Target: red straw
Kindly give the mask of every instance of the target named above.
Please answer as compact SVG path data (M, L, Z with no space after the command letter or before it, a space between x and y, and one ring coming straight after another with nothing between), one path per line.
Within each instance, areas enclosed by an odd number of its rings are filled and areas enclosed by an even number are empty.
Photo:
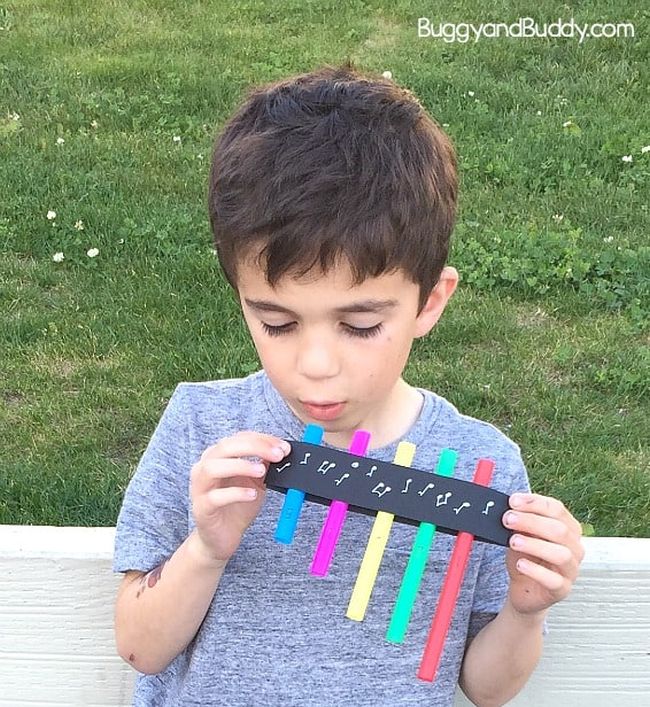
M460 531L457 536L447 572L440 595L437 609L432 622L424 652L422 657L417 676L421 680L432 681L435 677L444 645L456 604L474 539L474 535L468 532ZM494 468L495 462L489 459L479 459L472 482L484 486L489 486Z

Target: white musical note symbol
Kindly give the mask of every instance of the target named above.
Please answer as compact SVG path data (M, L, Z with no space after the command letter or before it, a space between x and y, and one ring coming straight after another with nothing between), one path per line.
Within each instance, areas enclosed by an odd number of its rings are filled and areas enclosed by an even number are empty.
M391 487L387 486L382 482L379 482L372 491L372 493L376 493L380 498L386 493L390 492L392 490ZM383 487L385 487L383 491L378 491Z
M321 464L317 471L321 472L322 474L326 474L327 472L328 471L336 466L336 463L331 463L327 460L326 460L321 463Z
M488 512L489 508L494 506L495 505L493 501L488 501L485 508L482 512L482 514L488 515Z
M279 472L292 465L290 464L292 463L288 462L281 467L277 467L277 471L279 474Z
M453 509L456 514L457 514L464 508L468 508L472 505L468 502L464 502L457 508Z
M367 476L371 478L373 474L374 471L377 470L378 467L375 465L373 465L370 470L366 475Z
M335 481L335 484L338 486L344 479L349 477L350 476L349 473L344 473L340 478Z
M351 467L354 469L357 469L359 466L359 462L356 461L351 463Z
M405 488L400 492L403 493L407 493L409 487L412 481L412 479L410 478L406 480Z
M303 465L307 464L307 460L311 455L311 453L306 451L304 459L298 464Z
M452 493L447 491L444 495L444 500L443 498L443 494L439 494L437 497L436 502L436 507L447 504L448 500L452 495Z
M428 483L426 487L423 490L419 491L418 490L418 495L422 496L429 490L434 488L434 484L432 483Z

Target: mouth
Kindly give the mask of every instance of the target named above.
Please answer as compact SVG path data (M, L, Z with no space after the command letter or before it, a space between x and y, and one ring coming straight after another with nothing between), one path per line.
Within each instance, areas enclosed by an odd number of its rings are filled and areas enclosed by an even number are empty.
M331 420L339 416L345 406L345 402L314 402L300 401L307 413L314 419L324 421Z

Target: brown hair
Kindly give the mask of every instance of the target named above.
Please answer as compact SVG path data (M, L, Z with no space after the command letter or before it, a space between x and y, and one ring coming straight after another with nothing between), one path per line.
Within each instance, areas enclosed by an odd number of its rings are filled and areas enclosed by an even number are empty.
M208 207L216 250L226 277L236 291L236 264L259 247L259 263L264 267L268 284L273 288L284 275L304 276L318 263L323 274L342 256L349 262L355 283L401 268L407 277L420 286L420 310L437 282L448 255L449 241L456 217L457 186L456 159L452 144L436 122L430 118L413 94L388 79L361 74L349 63L338 67L328 67L250 89L244 102L226 123L214 147L210 176Z

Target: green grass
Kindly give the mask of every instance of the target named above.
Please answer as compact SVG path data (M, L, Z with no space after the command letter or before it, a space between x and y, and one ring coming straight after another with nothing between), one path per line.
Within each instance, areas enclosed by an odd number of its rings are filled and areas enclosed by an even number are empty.
M411 89L451 136L459 153L461 204L451 261L461 272L462 284L434 333L416 342L406 378L446 396L465 413L494 422L521 445L535 491L559 497L599 535L650 536L649 385L650 236L647 228L650 167L648 89L648 11L633 2L596 2L574 12L559 3L539 2L534 17L539 23L574 17L579 23L633 21L636 39L569 40L485 40L464 44L417 38L417 17L424 13L437 22L511 22L531 14L524 3L459 2L442 14L421 3L333 2L22 2L0 5L0 245L0 523L114 525L124 488L177 381L245 375L258 367L255 353L214 258L204 203L212 139L248 85L352 58L363 69L392 72L395 81Z

